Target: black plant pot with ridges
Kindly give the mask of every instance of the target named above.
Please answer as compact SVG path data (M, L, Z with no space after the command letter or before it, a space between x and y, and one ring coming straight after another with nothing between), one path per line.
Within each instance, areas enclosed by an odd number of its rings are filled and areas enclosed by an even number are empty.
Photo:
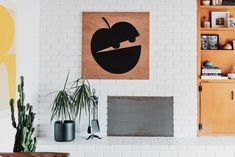
M64 121L62 124L62 121L56 121L54 124L54 137L55 141L60 142L69 142L74 140L75 138L75 122L73 121Z

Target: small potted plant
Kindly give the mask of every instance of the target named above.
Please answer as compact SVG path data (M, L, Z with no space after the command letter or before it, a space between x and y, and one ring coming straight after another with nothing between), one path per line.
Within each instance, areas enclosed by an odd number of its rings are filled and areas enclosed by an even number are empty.
M74 82L70 88L67 88L67 83L69 74L68 74L65 82L63 90L59 91L52 105L52 110L51 121L56 118L57 120L54 124L54 137L55 141L62 142L67 142L71 141L75 139L75 120L77 117L81 118L81 114L84 109L86 112L90 110L90 105L92 100L92 96L89 82L88 81L85 77L82 79L78 79Z
M75 123L72 117L72 106L73 104L72 97L71 97L69 89L66 87L67 85L68 78L69 74L68 73L63 89L59 91L58 92L53 102L51 110L52 113L51 117L51 121L55 119L56 117L56 120L54 124L54 137L55 141L60 142L66 142L73 141L75 138Z

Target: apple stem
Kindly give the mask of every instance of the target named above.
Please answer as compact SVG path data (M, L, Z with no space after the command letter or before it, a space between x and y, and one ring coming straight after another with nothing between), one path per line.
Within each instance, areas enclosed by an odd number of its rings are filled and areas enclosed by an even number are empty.
M108 22L105 18L106 17L102 17L102 18L105 22L109 28L110 29L111 28Z

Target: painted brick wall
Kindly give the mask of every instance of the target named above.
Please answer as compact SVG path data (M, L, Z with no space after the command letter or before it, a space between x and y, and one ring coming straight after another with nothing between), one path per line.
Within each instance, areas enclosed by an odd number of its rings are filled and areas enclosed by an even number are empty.
M150 80L90 80L92 87L96 88L98 93L100 102L99 111L100 124L102 130L101 134L106 136L107 122L107 96L174 96L174 132L176 137L187 136L196 136L197 128L197 98L196 75L196 0L178 0L176 1L164 0L87 0L41 0L40 37L40 61L39 100L38 110L39 136L51 136L53 131L53 126L49 123L50 115L50 107L54 94L47 96L47 94L63 87L64 80L69 69L71 73L70 80L73 80L81 75L81 48L82 44L81 39L82 36L81 31L81 16L83 11L132 11L136 12L141 11L150 11ZM77 128L79 132L87 130L87 120L83 119Z

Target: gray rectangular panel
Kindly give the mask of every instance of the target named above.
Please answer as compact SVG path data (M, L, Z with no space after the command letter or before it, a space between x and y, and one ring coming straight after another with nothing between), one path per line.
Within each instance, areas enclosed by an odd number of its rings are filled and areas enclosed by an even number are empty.
M108 97L108 136L154 136L173 137L173 97Z

